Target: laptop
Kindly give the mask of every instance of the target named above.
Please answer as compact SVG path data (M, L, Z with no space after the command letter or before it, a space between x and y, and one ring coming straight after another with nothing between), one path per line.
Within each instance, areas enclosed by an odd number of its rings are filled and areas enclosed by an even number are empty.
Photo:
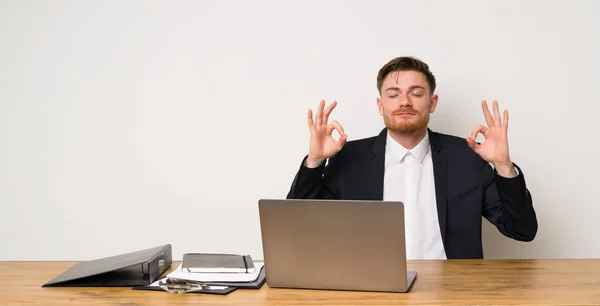
M267 283L269 287L276 288L319 289L391 292L408 292L416 277L417 272L407 272L404 219L404 207L402 202L377 201L307 200L283 200L261 199L258 204Z

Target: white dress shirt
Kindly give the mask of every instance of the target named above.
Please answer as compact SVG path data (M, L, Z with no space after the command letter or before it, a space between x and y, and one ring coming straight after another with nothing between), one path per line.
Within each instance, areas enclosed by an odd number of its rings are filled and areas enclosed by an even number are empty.
M435 189L433 166L428 132L422 141L411 150L407 150L392 138L388 132L386 143L385 159L384 188L383 197L384 201L400 201L404 203L405 211L406 250L408 259L446 259L438 218Z

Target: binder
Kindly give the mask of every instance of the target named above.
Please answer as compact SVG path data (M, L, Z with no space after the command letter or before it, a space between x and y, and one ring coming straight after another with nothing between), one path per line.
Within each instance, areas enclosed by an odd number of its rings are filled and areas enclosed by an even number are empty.
M46 283L41 287L55 287L59 286L70 287L125 287L149 285L161 276L162 273L172 265L172 248L170 244L167 244L151 248L134 252L88 261L78 263Z

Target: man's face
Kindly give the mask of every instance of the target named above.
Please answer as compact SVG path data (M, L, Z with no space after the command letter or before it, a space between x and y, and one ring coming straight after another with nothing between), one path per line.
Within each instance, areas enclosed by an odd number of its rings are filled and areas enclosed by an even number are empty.
M426 128L429 122L430 113L434 112L437 104L438 96L430 94L430 88L425 75L423 73L415 71L399 71L388 74L383 81L381 91L381 97L377 98L377 102L380 115L384 116L384 121L387 128L392 131L401 134L411 134Z

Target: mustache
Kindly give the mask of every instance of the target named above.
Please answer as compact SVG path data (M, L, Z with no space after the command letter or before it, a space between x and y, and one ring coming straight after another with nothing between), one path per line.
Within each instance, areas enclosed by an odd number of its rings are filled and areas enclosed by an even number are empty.
M397 110L392 113L394 115L399 115L405 113L419 114L420 113L416 110L412 108L402 108Z

